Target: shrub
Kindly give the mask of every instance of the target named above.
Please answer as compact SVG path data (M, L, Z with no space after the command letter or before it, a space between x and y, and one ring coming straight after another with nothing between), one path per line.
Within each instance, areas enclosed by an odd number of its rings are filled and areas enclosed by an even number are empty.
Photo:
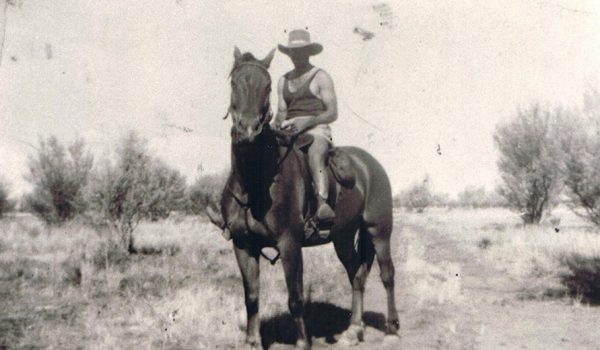
M26 198L26 206L35 214L48 224L58 224L73 218L78 214L83 213L86 207L83 197L83 189L86 184L93 162L93 158L90 153L85 150L85 144L82 139L78 139L67 148L62 145L56 137L52 136L45 140L41 138L37 154L29 156L29 171L27 179L33 186L33 191Z
M89 191L89 199L95 219L109 225L115 231L119 233L122 244L129 252L135 252L132 233L142 219L156 220L167 217L174 210L180 210L186 207L186 187L184 178L179 172L168 167L158 159L150 155L147 149L145 140L141 139L135 133L131 132L123 138L117 151L117 161L114 165L108 161L94 175L94 184Z
M210 203L218 203L229 174L228 172L222 172L222 173L210 175L206 175L198 178L190 188L189 193L189 211L194 214L204 214L207 207Z
M492 242L489 238L485 237L481 238L477 245L480 249L485 249L489 248L492 244Z
M527 110L519 110L516 117L507 123L499 124L496 129L494 140L500 152L500 157L498 165L502 181L500 192L506 199L509 206L520 212L524 223L539 223L543 214L555 204L555 198L560 191L561 183L561 154L559 142L562 124L562 113L559 109L553 112L538 105L534 105Z
M568 268L567 272L561 274L560 278L562 283L566 286L571 295L577 297L581 297L585 300L591 303L596 304L600 303L600 258L596 257L586 257L576 254L571 256L563 257L561 262Z
M402 193L400 193L395 195L394 195L392 199L393 206L394 208L398 208L402 207L403 202Z
M112 240L107 240L99 245L93 253L92 258L92 263L94 267L98 270L106 269L112 266L121 268L122 269L125 267L128 261L128 256L127 252L119 243Z
M0 178L0 218L6 213L13 210L14 208L14 203L9 197L9 188L7 184L3 181Z
M600 151L600 141L598 137L600 133L600 95L596 90L586 93L586 107L583 114L589 118L573 118L570 123L571 127L568 133L564 133L562 147L565 151L564 178L569 205L574 212L600 227L600 159L598 155Z
M175 256L181 252L180 246L174 243L169 244L149 245L142 245L137 249L139 254L146 255L160 255Z
M496 192L488 192L484 186L478 187L472 186L468 186L458 194L458 198L457 205L461 207L474 208L480 208L501 207L506 206L506 202L503 197Z
M66 284L71 285L77 286L81 285L82 279L81 259L77 259L70 257L61 263L62 272L62 282Z
M451 198L449 194L445 193L433 193L431 196L431 205L437 207L451 207L455 206L455 201Z
M152 221L156 221L168 218L171 212L177 210L179 211L187 209L187 187L185 179L177 170L168 167L157 159L154 159L151 175L150 187L149 192L153 194L150 202L148 206L148 210L147 217Z
M429 181L429 177L425 176L423 180L411 186L400 194L400 203L408 210L415 210L419 213L423 213L424 209L432 204L433 196L431 192Z

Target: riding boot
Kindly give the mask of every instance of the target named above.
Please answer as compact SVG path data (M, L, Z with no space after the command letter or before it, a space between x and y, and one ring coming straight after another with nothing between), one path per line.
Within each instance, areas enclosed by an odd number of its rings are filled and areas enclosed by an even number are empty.
M335 213L334 211L327 202L325 198L324 199L321 195L317 195L318 203L318 209L316 213L316 216L319 223L327 223L333 221L335 217Z

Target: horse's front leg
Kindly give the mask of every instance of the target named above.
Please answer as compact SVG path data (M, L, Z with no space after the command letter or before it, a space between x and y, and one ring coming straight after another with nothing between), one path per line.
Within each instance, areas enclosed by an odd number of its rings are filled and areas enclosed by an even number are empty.
M303 318L304 309L303 290L303 264L301 246L300 242L290 237L279 244L280 256L284 270L286 282L288 290L288 307L296 325L298 336L296 343L296 349L311 349L307 335Z
M259 348L261 343L260 338L259 296L260 279L259 276L260 271L259 262L260 250L244 242L234 240L234 248L236 257L242 276L245 295L245 303L247 314L246 342L250 345L252 349Z

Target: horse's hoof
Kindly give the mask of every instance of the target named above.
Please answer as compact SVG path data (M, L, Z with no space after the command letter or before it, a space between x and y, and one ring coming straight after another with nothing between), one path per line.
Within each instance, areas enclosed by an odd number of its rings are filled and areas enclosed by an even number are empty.
M257 350L261 349L261 343L259 339L252 338L246 340L246 348L252 350Z
M400 336L396 334L387 334L384 336L383 343L383 348L388 349L398 349L400 344L401 340Z
M400 321L397 319L393 320L389 320L387 323L387 325L386 334L391 335L397 335L399 330L400 330Z
M357 345L360 342L364 340L364 326L360 325L350 325L348 329L342 333L336 344L344 347L353 346Z

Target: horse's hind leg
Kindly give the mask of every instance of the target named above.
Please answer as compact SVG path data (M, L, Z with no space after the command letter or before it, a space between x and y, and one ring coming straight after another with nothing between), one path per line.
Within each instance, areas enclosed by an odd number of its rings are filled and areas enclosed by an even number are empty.
M396 335L400 327L399 319L397 309L396 310L394 284L395 270L391 256L390 241L390 232L384 232L387 230L391 230L386 224L384 229L377 226L368 227L367 229L373 238L373 242L380 270L381 279L387 294L387 300L388 314L386 326L386 334L392 334Z
M374 249L371 239L365 229L359 230L359 239L357 248L354 245L354 241L351 235L347 235L345 240L334 243L337 255L346 269L352 288L352 311L350 323L350 327L342 335L339 341L345 345L352 345L363 339L364 328L362 318L364 311L363 300L366 281L374 259Z
M260 284L259 273L259 250L243 242L236 242L234 239L234 249L236 257L242 276L245 295L245 302L247 313L246 343L250 345L252 349L260 347L260 329L259 306L259 288Z

